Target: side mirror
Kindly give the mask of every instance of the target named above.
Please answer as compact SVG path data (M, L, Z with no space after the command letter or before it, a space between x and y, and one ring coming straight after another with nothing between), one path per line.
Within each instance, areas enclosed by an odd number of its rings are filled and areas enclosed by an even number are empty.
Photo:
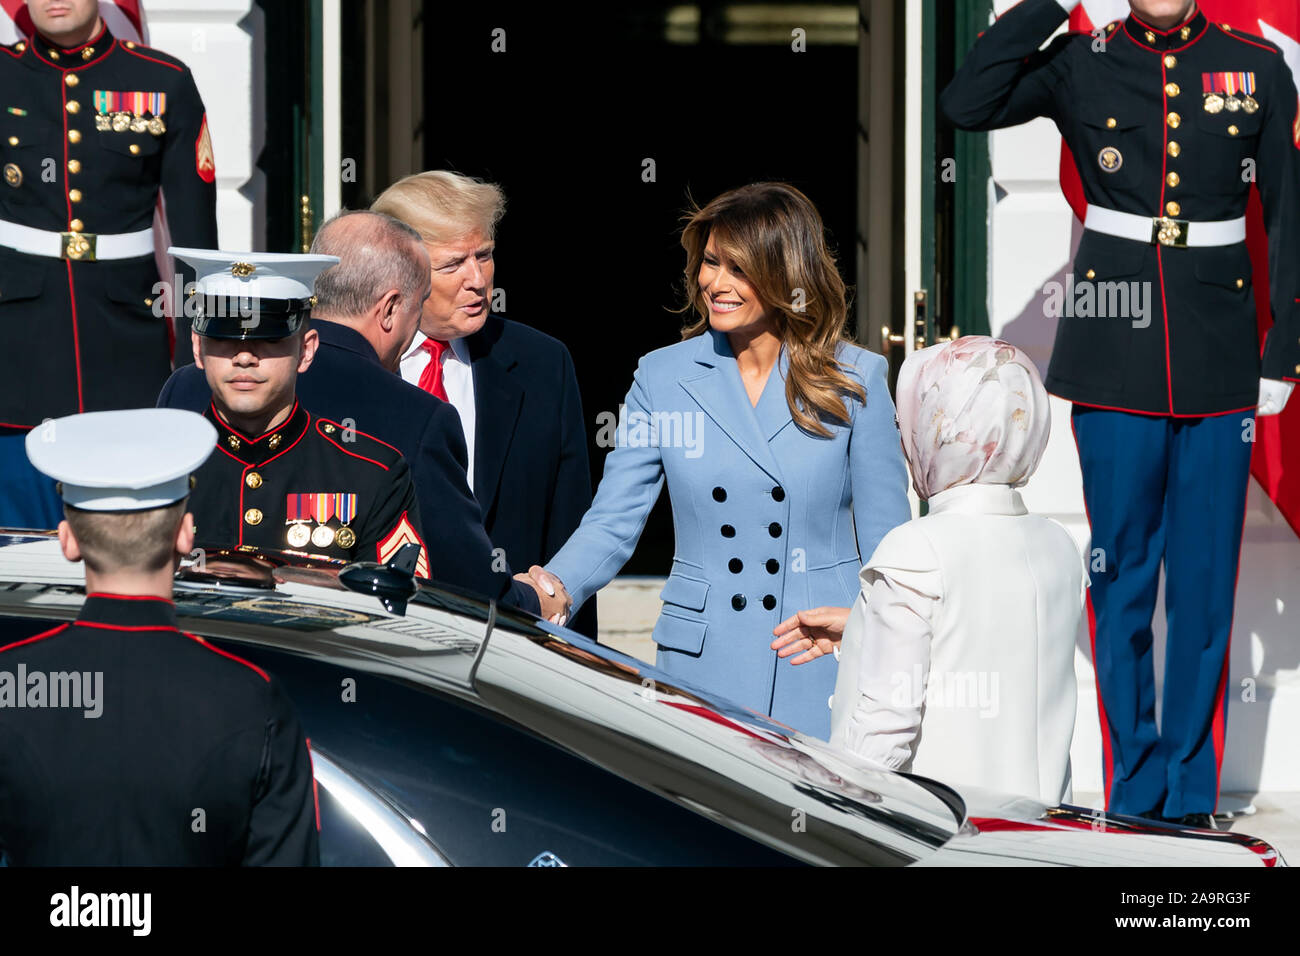
M408 601L419 591L414 574L420 551L420 544L409 542L401 547L387 564L368 561L351 563L339 571L337 580L348 589L358 593L376 595L389 613L404 616Z

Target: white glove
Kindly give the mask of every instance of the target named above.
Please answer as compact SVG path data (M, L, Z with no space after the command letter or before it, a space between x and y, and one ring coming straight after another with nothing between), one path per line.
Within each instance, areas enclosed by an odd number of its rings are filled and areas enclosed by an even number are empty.
M1079 4L1080 0L1057 0L1058 4L1064 9L1067 14L1070 14Z
M1285 381L1264 378L1260 382L1260 389L1257 416L1262 417L1281 413L1285 407L1294 387L1294 383Z

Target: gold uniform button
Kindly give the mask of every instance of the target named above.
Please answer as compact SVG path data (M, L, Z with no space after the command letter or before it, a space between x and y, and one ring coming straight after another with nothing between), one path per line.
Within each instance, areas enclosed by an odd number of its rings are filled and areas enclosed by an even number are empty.
M245 479L246 485L251 489L257 489L263 484L263 480L259 473L255 472L249 472Z
M1176 129L1181 125L1181 118L1179 114L1175 112L1170 112L1167 117L1167 122L1170 127Z
M144 298L144 304L148 307L152 307L153 303L153 298Z
M73 232L81 232L85 226L82 221L78 219L73 219L70 224L69 230Z
M1181 147L1179 143L1171 140L1168 145L1167 150L1168 154L1172 157L1178 157L1181 152Z
M1107 118L1106 124L1107 128L1114 129L1117 125L1117 120L1113 117Z
M1166 94L1170 97L1176 97L1181 93L1179 85L1173 82L1166 84L1165 89Z
M140 152L140 145L133 143L129 147L129 151L134 155L138 155Z
M19 143L19 137L15 136L8 137L8 142L10 146L17 146Z
M81 134L76 128L68 131L68 138L71 143L78 143L81 139Z
M263 519L263 514L261 510L256 508L249 508L244 515L245 522L251 525L259 525Z
M1173 55L1166 55L1164 58L1164 66L1169 69L1176 67L1177 63L1177 58Z
M1086 273L1086 278L1090 280L1094 279L1096 275L1095 270L1089 268Z
M48 52L51 59L56 61L59 59L59 55L57 51L52 49L48 51Z
M16 46L16 50L20 53L25 51L25 42L19 42Z
M1239 277L1236 281L1236 285L1238 289L1244 288L1244 279Z
M66 103L66 110L70 113L74 114L78 113L80 109L80 105L78 101L73 100Z
M125 46L129 49L133 49L136 47L136 43L133 41L126 41Z
M76 87L79 83L79 77L74 73L70 73L66 75L65 80L66 85L70 87Z
M68 162L67 167L69 172L75 174L81 172L81 164L79 160L73 159Z
M1181 207L1179 203L1175 201L1170 201L1166 206L1166 211L1169 216L1176 217L1181 213Z
M1166 181L1170 187L1177 187L1180 182L1180 176L1175 172L1170 172L1167 176Z
M1231 125L1227 128L1229 135L1234 136L1238 135L1239 131L1238 127L1235 125Z
M76 203L82 201L82 194L80 190L76 189L71 189L68 194L69 201Z

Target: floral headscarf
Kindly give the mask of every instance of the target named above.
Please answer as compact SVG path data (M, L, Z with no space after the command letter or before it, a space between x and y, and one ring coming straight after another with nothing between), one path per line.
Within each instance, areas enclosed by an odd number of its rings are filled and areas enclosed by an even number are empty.
M1049 400L1033 362L1020 350L1009 343L984 336L964 336L958 340L918 350L903 363L897 383L897 410L902 441L918 495L924 499L954 486L975 483L1023 486L1038 466L1050 433Z

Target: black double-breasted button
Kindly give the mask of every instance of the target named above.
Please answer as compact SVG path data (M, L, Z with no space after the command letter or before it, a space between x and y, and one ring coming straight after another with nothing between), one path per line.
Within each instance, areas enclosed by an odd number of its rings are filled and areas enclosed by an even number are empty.
M765 566L768 573L774 575L778 573L780 568L779 560L771 558L766 561Z
M725 488L718 486L713 489L712 495L715 501L720 502L725 502L727 495Z
M745 596L742 594L735 594L732 598L732 607L737 611L742 611L745 607L747 602Z
M734 557L728 562L728 567L731 572L738 574L742 572L743 568L743 563L740 558Z
M785 491L779 486L773 486L772 493L773 500L779 503L783 501L785 497Z
M776 600L775 596L768 594L763 597L762 601L764 609L771 610L776 607Z
M774 538L779 537L782 533L782 527L778 522L773 522L768 526L769 534Z
M732 538L736 536L736 531L734 527L728 524L722 525L720 530L721 534L724 538Z

